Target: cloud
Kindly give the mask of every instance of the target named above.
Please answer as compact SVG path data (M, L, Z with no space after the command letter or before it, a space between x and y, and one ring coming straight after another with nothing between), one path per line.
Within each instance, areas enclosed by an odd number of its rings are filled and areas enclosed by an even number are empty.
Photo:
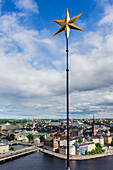
M99 21L98 25L100 26L106 24L112 24L113 26L113 5L107 5L105 8L104 13L104 17Z
M14 2L17 8L29 11L36 13L40 12L38 11L38 7L37 3L33 0L14 0Z
M0 29L0 82L1 80L0 87L0 101L2 105L6 107L5 112L7 116L9 113L13 117L22 115L22 113L24 117L26 112L28 116L32 116L32 112L36 112L38 111L44 114L44 110L46 113L54 111L54 106L49 103L56 103L55 99L58 97L53 97L59 95L63 92L64 94L64 73L54 69L54 65L52 64L58 53L54 54L54 57L51 57L54 52L56 48L56 41L52 42L52 40L47 38L40 38L42 37L37 30L30 29L30 30L23 26L19 24L19 16L15 13L10 14L4 14L0 19L1 28ZM50 69L49 65L47 65L48 61L52 68ZM46 49L50 53L49 57ZM44 61L47 60L47 62Z
M4 111L4 114L0 114L1 116L13 118L19 117L27 117L50 118L66 118L66 103L65 90L66 92L65 81L66 76L65 69L65 54L64 41L56 37L53 40L49 31L45 29L40 31L32 28L27 28L27 26L21 23L21 17L20 13L7 13L1 16L0 17L0 91L0 102ZM99 117L112 116L113 112L112 104L113 102L113 75L112 77L113 69L113 50L112 46L113 42L113 32L108 31L106 35L102 28L104 24L100 24L96 30L85 32L82 36L75 39L70 42L70 50L69 54L70 72L70 117L75 118L79 118L88 117L94 113ZM107 25L107 29L111 29L112 25ZM101 20L108 14L104 13L105 14Z

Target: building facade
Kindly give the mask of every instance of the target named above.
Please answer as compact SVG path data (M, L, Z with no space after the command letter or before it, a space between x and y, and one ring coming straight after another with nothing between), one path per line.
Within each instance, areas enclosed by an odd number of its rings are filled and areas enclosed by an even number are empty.
M8 145L1 143L0 146L0 154L9 152L9 145Z

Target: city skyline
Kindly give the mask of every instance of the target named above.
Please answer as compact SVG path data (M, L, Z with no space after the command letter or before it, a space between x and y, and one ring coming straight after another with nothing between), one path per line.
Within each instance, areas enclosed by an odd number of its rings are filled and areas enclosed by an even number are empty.
M41 0L0 0L0 83L0 118L59 118L66 118L65 75L66 77L65 69L65 36L63 32L53 38L51 37L60 26L51 21L54 19L64 19L66 10L67 7L72 18L82 12L83 12L76 24L81 28L83 28L84 32L71 31L69 42L69 58L70 80L70 118L83 118L92 117L94 112L96 118L113 118L113 59L113 50L112 46L113 42L113 2L110 0L85 0L87 1L80 0L75 2L71 0L62 2L58 0L56 4L51 0L42 2Z

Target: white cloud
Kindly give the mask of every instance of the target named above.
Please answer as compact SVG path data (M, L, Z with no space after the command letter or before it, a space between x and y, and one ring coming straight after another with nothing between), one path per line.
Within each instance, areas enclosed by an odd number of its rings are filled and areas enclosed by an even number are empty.
M113 26L113 5L107 5L105 8L104 14L103 18L99 21L98 25L100 26L106 24L112 24Z
M17 8L26 10L36 13L40 12L38 10L38 6L36 2L33 0L14 0L15 5L16 3Z
M56 118L60 116L60 118L65 117L66 106L65 91L65 54L64 41L56 37L53 39L48 36L50 34L48 30L40 31L33 29L29 29L20 23L20 15L16 13L5 14L0 17L0 87L0 102L4 109L5 114L0 116L7 116L9 115L13 117L32 117L32 115L40 118L45 117ZM113 33L109 32L105 35L100 24L98 30L85 33L81 41L76 40L69 46L71 47L69 55L70 69L70 110L72 118L78 117L78 112L80 117L86 117L90 115L94 112L99 116L112 116L113 112L112 104L113 102L112 95L113 97L113 75L112 77L113 69L113 50L112 46L113 42ZM108 26L109 30L112 26ZM104 112L104 115L99 114Z

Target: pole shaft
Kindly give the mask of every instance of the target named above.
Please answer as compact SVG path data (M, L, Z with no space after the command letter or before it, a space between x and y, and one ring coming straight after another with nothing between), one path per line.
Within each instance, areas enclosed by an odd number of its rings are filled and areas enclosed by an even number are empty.
M67 75L67 169L69 169L69 74L68 61L68 38L66 38L66 46L67 60L67 67L66 71Z

